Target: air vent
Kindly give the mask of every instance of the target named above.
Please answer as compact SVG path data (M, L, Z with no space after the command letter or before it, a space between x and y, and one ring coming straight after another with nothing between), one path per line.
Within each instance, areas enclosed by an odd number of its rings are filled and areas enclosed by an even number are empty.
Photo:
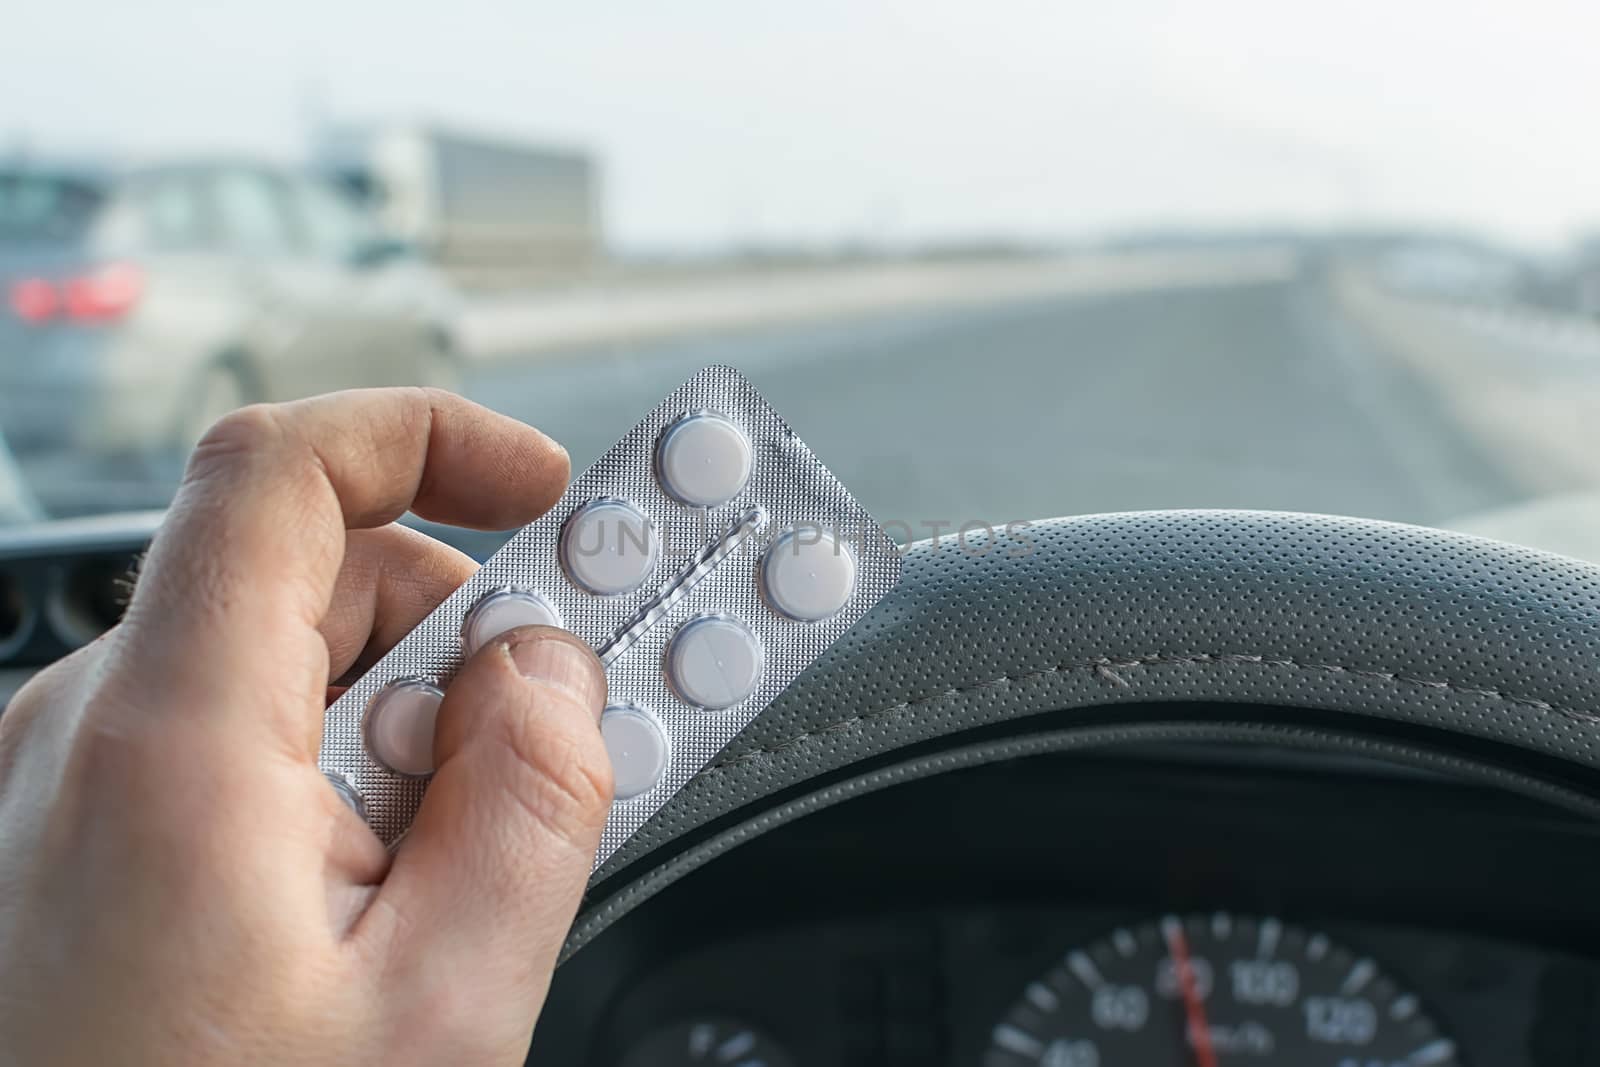
M56 638L70 648L80 647L95 639L119 621L124 611L131 586L133 563L129 556L120 555L83 559L65 564L47 602L47 614Z
M17 652L28 641L35 622L35 613L26 595L20 577L11 571L0 569L0 661L4 661Z

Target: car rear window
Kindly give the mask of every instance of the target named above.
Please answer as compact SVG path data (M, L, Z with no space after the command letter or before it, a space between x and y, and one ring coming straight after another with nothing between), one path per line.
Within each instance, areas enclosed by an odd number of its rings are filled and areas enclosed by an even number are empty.
M0 243L13 243L72 240L82 236L89 227L104 199L104 192L91 182L80 178L48 174L0 171Z

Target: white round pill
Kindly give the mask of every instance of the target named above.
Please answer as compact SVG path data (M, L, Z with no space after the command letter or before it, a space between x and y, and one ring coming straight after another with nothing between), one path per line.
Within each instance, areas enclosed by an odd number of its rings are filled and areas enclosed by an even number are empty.
M605 709L600 720L600 730L612 766L616 800L626 800L648 791L659 781L666 768L668 752L668 741L664 730L654 715L634 705L611 705Z
M856 581L856 561L850 549L835 531L811 527L802 527L782 533L767 551L762 568L762 582L767 599L779 612L797 620L810 622L828 618L840 611L854 593Z
M621 500L602 498L586 504L569 519L562 530L560 545L561 560L568 576L579 587L598 595L621 595L637 589L654 568L659 554L658 534L652 521L635 505Z
M668 679L675 691L688 703L701 708L719 710L731 707L747 699L757 689L763 669L764 656L761 642L745 623L733 616L714 614L699 616L683 624L670 641L665 656Z
M691 506L712 507L722 504L735 497L748 481L752 464L751 442L730 419L711 413L695 413L676 420L660 437L657 449L657 472L663 488L676 499Z
M470 609L463 624L462 637L464 653L469 657L499 636L518 627L536 625L560 627L561 620L555 608L544 595L535 591L509 587L488 592Z
M347 776L330 770L324 770L325 777L343 802L359 817L365 818L365 807L359 792Z
M367 746L374 759L396 773L409 776L424 776L433 773L433 744L435 720L443 695L441 690L425 680L412 678L394 681L378 691L368 704L364 727Z

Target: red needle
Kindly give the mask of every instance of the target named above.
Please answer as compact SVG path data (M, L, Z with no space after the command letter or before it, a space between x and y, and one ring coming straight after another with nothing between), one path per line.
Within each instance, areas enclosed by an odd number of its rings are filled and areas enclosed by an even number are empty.
M1168 941L1184 1003L1189 1040L1195 1051L1196 1067L1218 1067L1218 1061L1212 1045L1209 1026L1191 962L1186 935L1180 924L1173 923L1168 927Z

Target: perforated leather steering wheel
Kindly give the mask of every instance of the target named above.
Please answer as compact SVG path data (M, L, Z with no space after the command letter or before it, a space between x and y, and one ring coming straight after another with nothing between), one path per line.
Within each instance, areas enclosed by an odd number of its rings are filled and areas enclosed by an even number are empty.
M1271 512L1172 511L1047 520L1006 535L918 543L908 553L903 584L683 789L600 870L568 942L568 955L655 892L709 859L773 827L859 793L964 766L1052 749L1160 738L1262 741L1348 750L1455 771L1600 816L1600 566L1483 539L1400 524Z

